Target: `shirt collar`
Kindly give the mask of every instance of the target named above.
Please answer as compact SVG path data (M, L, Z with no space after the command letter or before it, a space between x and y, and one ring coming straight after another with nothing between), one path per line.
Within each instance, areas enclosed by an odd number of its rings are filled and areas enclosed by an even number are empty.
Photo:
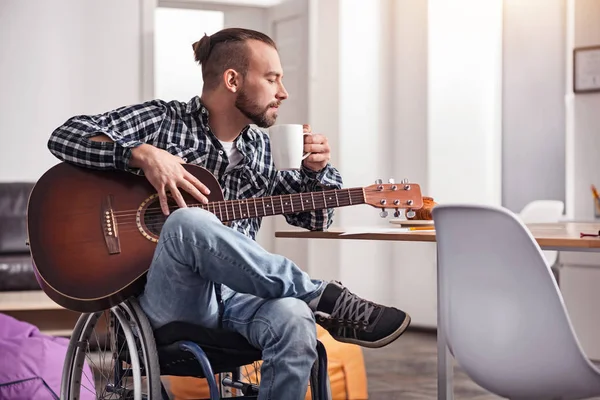
M206 107L202 102L199 96L195 96L187 103L186 112L190 114L199 113L200 115L200 121L201 121L203 130L208 134L214 135L211 131L209 125L209 111ZM243 142L252 142L256 140L256 136L253 131L253 130L250 125L244 127L240 134L236 140L236 142L241 141L242 147L245 143Z

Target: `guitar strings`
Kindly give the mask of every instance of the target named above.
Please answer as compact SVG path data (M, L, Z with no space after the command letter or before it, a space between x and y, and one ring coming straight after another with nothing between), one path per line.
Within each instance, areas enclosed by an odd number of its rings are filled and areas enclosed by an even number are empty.
M257 212L261 205L253 199L248 200L244 199L242 200L233 200L213 202L206 204L201 204L197 203L187 205L190 207L200 207L209 211L215 214L225 215L231 213L237 219L242 219L246 217L238 218L235 214L244 214L244 210L240 207L245 207L248 214L252 216L259 216L253 214L251 206L252 204ZM363 192L359 193L348 193L342 197L337 196L336 202L339 203L339 199L351 201L354 200L355 204L364 204L364 199ZM131 217L135 220L137 216L137 212L133 213L129 211L118 211L114 213L118 220L124 221L127 217ZM149 216L156 215L163 215L161 207L151 207L145 210L144 214ZM301 199L297 199L291 202L291 208L302 208L306 204ZM313 205L318 203L319 207L313 208L330 208L326 206L326 200L321 204L322 199L318 198L313 198L311 202ZM271 201L271 204L275 210L281 207L282 197L278 203ZM169 206L169 210L175 210L180 207L174 203ZM267 215L272 215L272 213L267 213L262 201L263 212ZM290 210L290 213L301 212L305 210ZM380 192L371 189L369 192ZM287 199L285 206L289 205ZM227 206L220 207L223 204L227 204ZM282 196L272 196L275 197L280 197ZM275 214L279 213L277 210Z
M305 204L296 204L297 210L286 212L280 212L281 205L276 206L262 213L266 216L281 214L291 214L329 208L323 203L319 203L314 208L311 206L304 209L301 209ZM227 221L250 218L259 217L261 213L258 213L250 207L249 212L240 212L236 211L235 213L230 210L227 215L231 214L235 218L225 218ZM118 225L125 225L129 223L136 223L137 219L137 215L128 215L115 218ZM143 213L145 217L165 217L160 208L156 208L155 211ZM352 196L354 197L348 199L354 200L357 205L363 200L363 197ZM179 208L178 206L171 206L169 210L175 210ZM222 217L225 217L226 213L222 212L217 213ZM188 205L188 207L197 207L197 205ZM210 210L206 210L214 214L218 214ZM159 221L156 223L164 223L164 221Z
M241 199L217 201L206 204L196 203L188 204L188 207L201 207L199 208L210 207L217 208L221 207L225 209L227 207L238 207L250 205L254 205L258 207L260 202L264 206L264 198L250 198L248 199ZM351 196L360 195L361 199L363 198L363 188L353 188L351 189L343 189L341 190L347 193L342 193L334 191L312 192L311 202L325 200L323 197L333 193L339 200L341 194L343 196ZM137 209L133 209L131 210L124 210L112 212L115 217L132 216L137 216ZM285 199L291 195L279 195L275 196L271 196L272 199L278 198L280 200L274 200L280 204L282 201L289 202L290 200ZM291 198L292 205L303 204L303 199L296 197L295 199ZM155 211L158 213L162 213L161 207L150 207L146 209L146 213L149 211ZM177 209L179 206L170 206L170 209ZM314 193L318 193L318 196L314 196ZM273 204L273 199L269 202ZM356 191L360 191L360 193L356 193Z
M243 203L264 203L264 198L250 198L246 199L225 200L213 202L206 204L196 203L188 204L188 206L197 206L204 207L208 206L219 207L219 206L226 207L238 207L241 205L246 205ZM313 194L312 199L319 200L329 194L337 195L341 194L345 196L359 194L349 192L360 190L361 198L363 193L362 188L353 188L351 189L342 189L342 191L348 193L342 193L334 191L309 192ZM116 216L123 216L127 214L134 215L138 210L122 210L112 213ZM273 199L278 198L280 200L289 201L284 198L295 195L278 195L269 197ZM291 197L292 202L302 202L304 199ZM161 207L151 207L146 210L161 210ZM318 197L314 197L314 193L318 193Z
M136 214L124 214L128 211L115 212L118 218L116 218L118 234L132 232L139 232L136 220ZM338 204L340 198L343 200L355 201L357 205L364 203L366 193L374 193L381 192L380 190L355 188L346 189L343 197L337 196ZM205 207L213 204L226 203L230 205L230 207L241 206L250 201L256 201L262 198L249 198L251 199L233 200L214 202L207 204L189 204L188 207ZM163 216L162 210L159 206L154 208L148 208L144 214L148 216ZM309 212L315 210L328 208L325 202L321 208L320 198L313 198L312 201L317 200L319 207L312 208L308 210L290 211L289 213ZM145 224L148 229L153 230L160 228L164 225L165 220L160 221L150 222ZM253 215L251 211L246 217L227 218L226 222L250 218L258 217L258 215ZM302 199L296 199L300 202L292 202L292 206L302 206ZM274 214L265 214L264 216L283 214L276 211L276 207L273 207ZM209 212L216 214L218 206L213 206L214 212L208 209ZM180 207L176 205L168 207L171 210L175 210ZM226 215L220 210L221 217ZM282 197L287 195L273 196L271 197ZM134 217L130 221L128 217ZM322 194L328 192L318 192ZM337 191L328 191L334 193Z
M269 204L258 204L254 202L239 202L227 206L227 208L214 205L216 202L205 205L197 204L188 204L188 207L196 207L205 209L215 214L226 215L230 214L234 216L250 214L254 216L261 214L259 211L262 207L263 214L268 215L272 214L271 210L275 210L275 214L280 212L276 210L282 210L290 206L290 211L284 213L291 213L302 212L305 208L309 209L328 208L327 202L322 199L314 199L310 202L305 202L299 201L291 202L287 201L273 202ZM151 207L145 210L144 215L149 216L156 216L163 215L161 207ZM362 203L364 199L361 192L360 196L353 195L341 197L342 201L354 201L357 205ZM130 218L137 219L137 213L126 214L114 213L117 220L122 221ZM169 204L169 210L176 210L180 207L175 204Z

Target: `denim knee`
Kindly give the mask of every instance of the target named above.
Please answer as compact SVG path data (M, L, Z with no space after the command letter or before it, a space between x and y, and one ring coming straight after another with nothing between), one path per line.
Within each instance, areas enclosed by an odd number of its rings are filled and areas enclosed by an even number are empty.
M287 297L274 300L277 304L276 309L277 312L273 312L269 319L269 323L274 335L283 343L288 350L303 356L316 359L317 355L316 351L317 339L315 318L313 313L305 302L295 298Z
M172 232L184 234L191 231L198 233L207 231L212 223L216 222L220 222L215 215L203 209L195 207L190 207L188 208L179 208L171 213L166 220L162 229L162 233Z
M179 208L172 212L168 217L165 223L165 227L171 224L178 226L189 225L195 226L197 222L202 222L209 221L212 219L217 219L215 215L206 210L196 207L190 207L186 208Z

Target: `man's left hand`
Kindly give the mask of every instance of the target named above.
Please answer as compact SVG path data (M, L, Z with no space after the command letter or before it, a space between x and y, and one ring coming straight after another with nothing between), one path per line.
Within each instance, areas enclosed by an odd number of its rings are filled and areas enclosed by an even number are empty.
M330 149L327 138L320 134L304 135L304 153L311 152L311 153L307 158L303 160L303 165L308 168L316 172L320 171L326 167L330 159ZM312 131L310 125L305 124L303 127L305 133L311 133Z

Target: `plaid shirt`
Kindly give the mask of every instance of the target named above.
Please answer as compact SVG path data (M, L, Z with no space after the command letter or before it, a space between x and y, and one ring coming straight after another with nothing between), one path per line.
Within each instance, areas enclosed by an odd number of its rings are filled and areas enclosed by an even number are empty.
M342 180L338 171L330 165L318 173L303 167L297 171L276 171L272 160L268 135L256 128L249 126L244 129L235 141L235 145L243 157L239 164L226 173L226 168L229 162L222 146L209 127L209 113L196 96L187 103L176 101L167 102L158 100L120 108L106 113L92 116L74 116L53 132L48 143L49 150L61 160L85 167L99 169L119 169L142 175L142 171L128 166L132 149L141 144L148 143L180 157L189 164L197 164L207 169L218 179L226 200L323 190L327 188L341 188ZM285 215L289 224L312 230L324 230L332 224L333 209ZM233 221L231 227L254 239L261 225L261 218ZM87 139L100 134L108 136L114 142L98 142Z

